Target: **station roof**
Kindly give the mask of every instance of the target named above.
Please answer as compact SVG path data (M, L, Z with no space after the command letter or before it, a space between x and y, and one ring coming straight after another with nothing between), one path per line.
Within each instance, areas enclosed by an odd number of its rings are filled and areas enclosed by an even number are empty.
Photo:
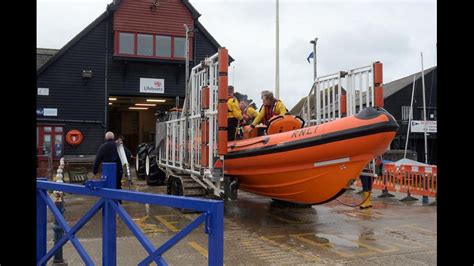
M415 75L415 80L417 80L422 77L421 76L421 71L414 74L411 74L407 76L388 83L384 84L383 85L384 98L390 97L390 96L404 88L408 85L412 83L413 83L413 75ZM435 66L428 69L424 70L424 74L425 76L429 74L429 73L437 68L437 66Z
M37 75L39 75L50 65L59 58L71 47L82 38L85 36L93 29L107 18L113 14L115 10L117 10L120 4L121 0L115 0L108 5L105 12L103 13L84 29L65 45L60 49L37 48L37 54L39 49L45 54L47 49L52 54L49 58L45 56L41 56L41 64L37 58ZM188 0L181 0L191 13L193 18L195 19L195 25L197 29L204 34L215 47L219 48L221 46L204 27L201 23L197 20L201 15L191 4ZM234 60L229 54L229 63L233 62ZM57 50L54 52L53 54L53 50Z
M59 49L41 48L37 48L37 60L36 58L37 64L37 70L43 65L59 51Z

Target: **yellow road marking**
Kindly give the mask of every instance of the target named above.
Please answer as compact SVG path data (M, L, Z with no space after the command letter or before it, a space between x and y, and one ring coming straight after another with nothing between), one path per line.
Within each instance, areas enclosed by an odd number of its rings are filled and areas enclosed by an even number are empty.
M269 252L263 251L253 251L251 252L260 257L271 256L272 254L267 253Z
M318 257L310 254L306 254L299 251L289 246L280 244L277 242L273 240L266 238L268 237L261 236L260 239L277 245L281 247L283 246L284 249L289 250L305 257L310 259L310 261L321 261L321 258Z
M259 245L259 243L255 243L255 241L249 240L242 240L244 241L240 241L240 243L248 245L250 244Z
M194 215L192 214L184 214L174 209L170 209L171 211L175 213L175 215L167 215L169 216L173 216L184 217L190 219L190 218L186 216L188 215Z
M283 238L288 236L286 235L274 235L272 236L265 236L265 238L270 239Z
M189 245L196 250L202 255L207 258L208 258L208 250L197 243L193 241L189 241L191 242L188 242L188 246Z
M293 235L289 235L301 241L309 244L315 246L321 247L327 250L337 254L343 257L349 258L353 257L357 255L361 256L365 256L375 254L372 252L367 252L354 254L346 253L348 252L339 251L331 249L332 245L330 243L326 243L322 244L306 238L303 236L311 235L315 235L313 234L297 234Z
M161 216L154 216L157 220L167 227L170 231L175 232L181 231L179 229L172 225L173 224L179 223L177 222L170 222L166 220L160 215Z
M391 248L384 250L372 246L365 243L361 242L361 240L352 240L344 237L338 236L340 238L345 239L352 242L356 242L357 244L366 248L370 250L372 250L381 253L385 253L398 251L399 249L393 246L388 244L383 244Z
M391 245L385 244L383 244L389 247L389 248L384 250L382 249L377 248L361 242L359 239L357 242L360 246L366 247L367 249L382 253L384 253L395 252L399 250L399 249Z
M208 258L208 250L197 243L193 241L189 241L191 242L188 242L188 246L189 245L196 250L202 255L207 258ZM225 266L226 264L224 263L223 265Z
M346 215L358 218L359 216L359 214L357 213L345 213Z
M191 214L184 214L183 216L189 220L192 221L194 221L200 214L199 215Z
M165 231L154 224L145 223L144 220L148 217L143 217L141 218L133 218L132 220L142 229L144 233L153 233L160 232L164 233Z
M395 236L391 238L394 239L398 241L401 241L406 242L404 243L399 243L392 241L391 243L394 245L405 248L427 248L428 246L424 244L411 240L407 239L403 239L401 236L395 237ZM406 243L410 243L411 245L404 244ZM387 241L389 240L384 240ZM388 230L387 228L386 230ZM414 244L416 245L413 245Z
M375 212L369 209L365 209L367 210L361 210L356 212L357 214L357 215L365 217L372 217L376 218L377 217L384 218L384 215L380 213Z
M240 241L240 243L247 245L261 245L261 244L253 240L243 240L245 241Z
M425 245L424 244L413 241L402 239L396 238L397 240L401 240L407 242L411 244L416 244L415 246L413 245L409 245L402 243L398 243L394 242L391 244L404 248L425 248L429 247Z
M426 229L419 227L414 224L409 224L405 225L401 225L400 227L407 227L417 230L430 233L436 235L437 233L431 230Z

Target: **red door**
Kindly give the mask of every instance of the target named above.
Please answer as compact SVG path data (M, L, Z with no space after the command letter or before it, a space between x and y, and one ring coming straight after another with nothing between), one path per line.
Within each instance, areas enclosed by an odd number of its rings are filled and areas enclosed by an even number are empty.
M53 160L58 160L63 156L64 146L64 126L60 125L37 125L37 155L41 158L52 157Z
M54 161L58 161L63 155L64 147L64 125L37 125L36 135L37 151L37 176L46 177L52 178Z

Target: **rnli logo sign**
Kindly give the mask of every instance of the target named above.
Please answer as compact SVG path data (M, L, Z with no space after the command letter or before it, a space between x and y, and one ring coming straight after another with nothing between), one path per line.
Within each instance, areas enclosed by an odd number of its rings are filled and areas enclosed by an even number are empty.
M37 117L53 116L57 116L57 108L37 108L36 111Z
M317 127L308 127L310 128L306 128L299 130L295 130L291 136L291 138L296 138L301 137L303 136L312 134L316 132Z
M163 94L164 92L164 79L158 79L144 78L140 78L140 93L148 93Z

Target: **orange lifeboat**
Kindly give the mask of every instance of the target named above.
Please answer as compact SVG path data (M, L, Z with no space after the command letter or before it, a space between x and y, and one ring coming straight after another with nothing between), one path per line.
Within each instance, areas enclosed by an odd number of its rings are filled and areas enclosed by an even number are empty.
M228 152L225 156L225 175L233 177L237 179L242 190L276 199L292 202L310 204L319 204L327 202L335 198L344 192L350 181L357 178L364 167L376 156L383 154L395 136L399 126L393 117L389 113L382 109L377 110L370 107L353 116L347 117L322 124L298 129L235 141L228 143ZM290 126L299 127L294 124Z

